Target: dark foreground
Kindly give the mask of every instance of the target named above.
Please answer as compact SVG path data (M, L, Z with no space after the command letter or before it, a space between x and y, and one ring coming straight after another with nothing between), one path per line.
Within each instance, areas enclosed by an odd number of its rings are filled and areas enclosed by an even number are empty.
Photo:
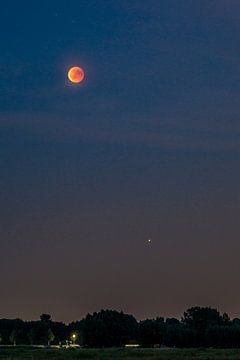
M71 349L67 350L56 350L21 348L2 348L0 351L0 360L56 360L73 360L78 359L108 360L112 359L123 360L132 360L136 359L141 360L192 360L196 359L201 360L240 360L240 349L223 350L221 349L183 349L179 350L143 349L132 350L128 349L117 349L95 350L78 349L78 350Z

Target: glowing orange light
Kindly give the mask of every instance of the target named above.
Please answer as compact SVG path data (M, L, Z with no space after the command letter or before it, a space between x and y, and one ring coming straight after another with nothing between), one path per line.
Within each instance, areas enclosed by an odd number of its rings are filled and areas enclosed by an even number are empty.
M73 67L69 69L68 73L68 77L71 82L75 83L79 83L84 80L85 75L83 69L79 67Z

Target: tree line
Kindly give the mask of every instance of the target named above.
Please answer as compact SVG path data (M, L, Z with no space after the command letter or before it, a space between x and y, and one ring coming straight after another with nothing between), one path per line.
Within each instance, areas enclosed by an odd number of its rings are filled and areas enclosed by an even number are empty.
M50 315L43 313L38 321L25 321L18 319L0 319L0 345L64 345L67 343L75 343L87 347L121 347L127 344L138 344L143 347L152 347L156 346L177 347L240 347L240 318L231 319L226 313L221 314L218 310L210 307L193 307L185 311L181 319L160 317L138 321L131 315L112 310L103 310L89 314L80 321L73 322L67 325L62 322L57 322L52 320Z

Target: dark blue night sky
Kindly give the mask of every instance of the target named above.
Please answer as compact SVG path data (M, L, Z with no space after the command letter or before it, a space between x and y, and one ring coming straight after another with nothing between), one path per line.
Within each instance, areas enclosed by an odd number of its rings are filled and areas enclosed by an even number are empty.
M37 318L40 313L49 311L56 320L71 321L100 308L113 308L134 314L138 319L156 316L179 316L188 306L201 305L215 306L231 315L240 315L239 266L239 238L240 128L239 124L240 104L240 2L235 0L80 0L22 1L12 0L2 4L0 15L0 164L0 238L1 246L0 279L2 289L0 317ZM87 76L80 85L69 84L67 70L74 65L82 66ZM234 287L234 296L229 296Z

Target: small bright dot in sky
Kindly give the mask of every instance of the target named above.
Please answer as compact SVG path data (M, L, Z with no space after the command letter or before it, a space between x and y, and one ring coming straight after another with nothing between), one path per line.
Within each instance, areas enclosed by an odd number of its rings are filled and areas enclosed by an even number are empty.
M71 82L75 83L79 83L83 80L85 76L84 71L83 69L77 66L73 66L75 67L71 67L68 72L68 77Z
M150 239L148 239L148 243L151 243L153 241Z

